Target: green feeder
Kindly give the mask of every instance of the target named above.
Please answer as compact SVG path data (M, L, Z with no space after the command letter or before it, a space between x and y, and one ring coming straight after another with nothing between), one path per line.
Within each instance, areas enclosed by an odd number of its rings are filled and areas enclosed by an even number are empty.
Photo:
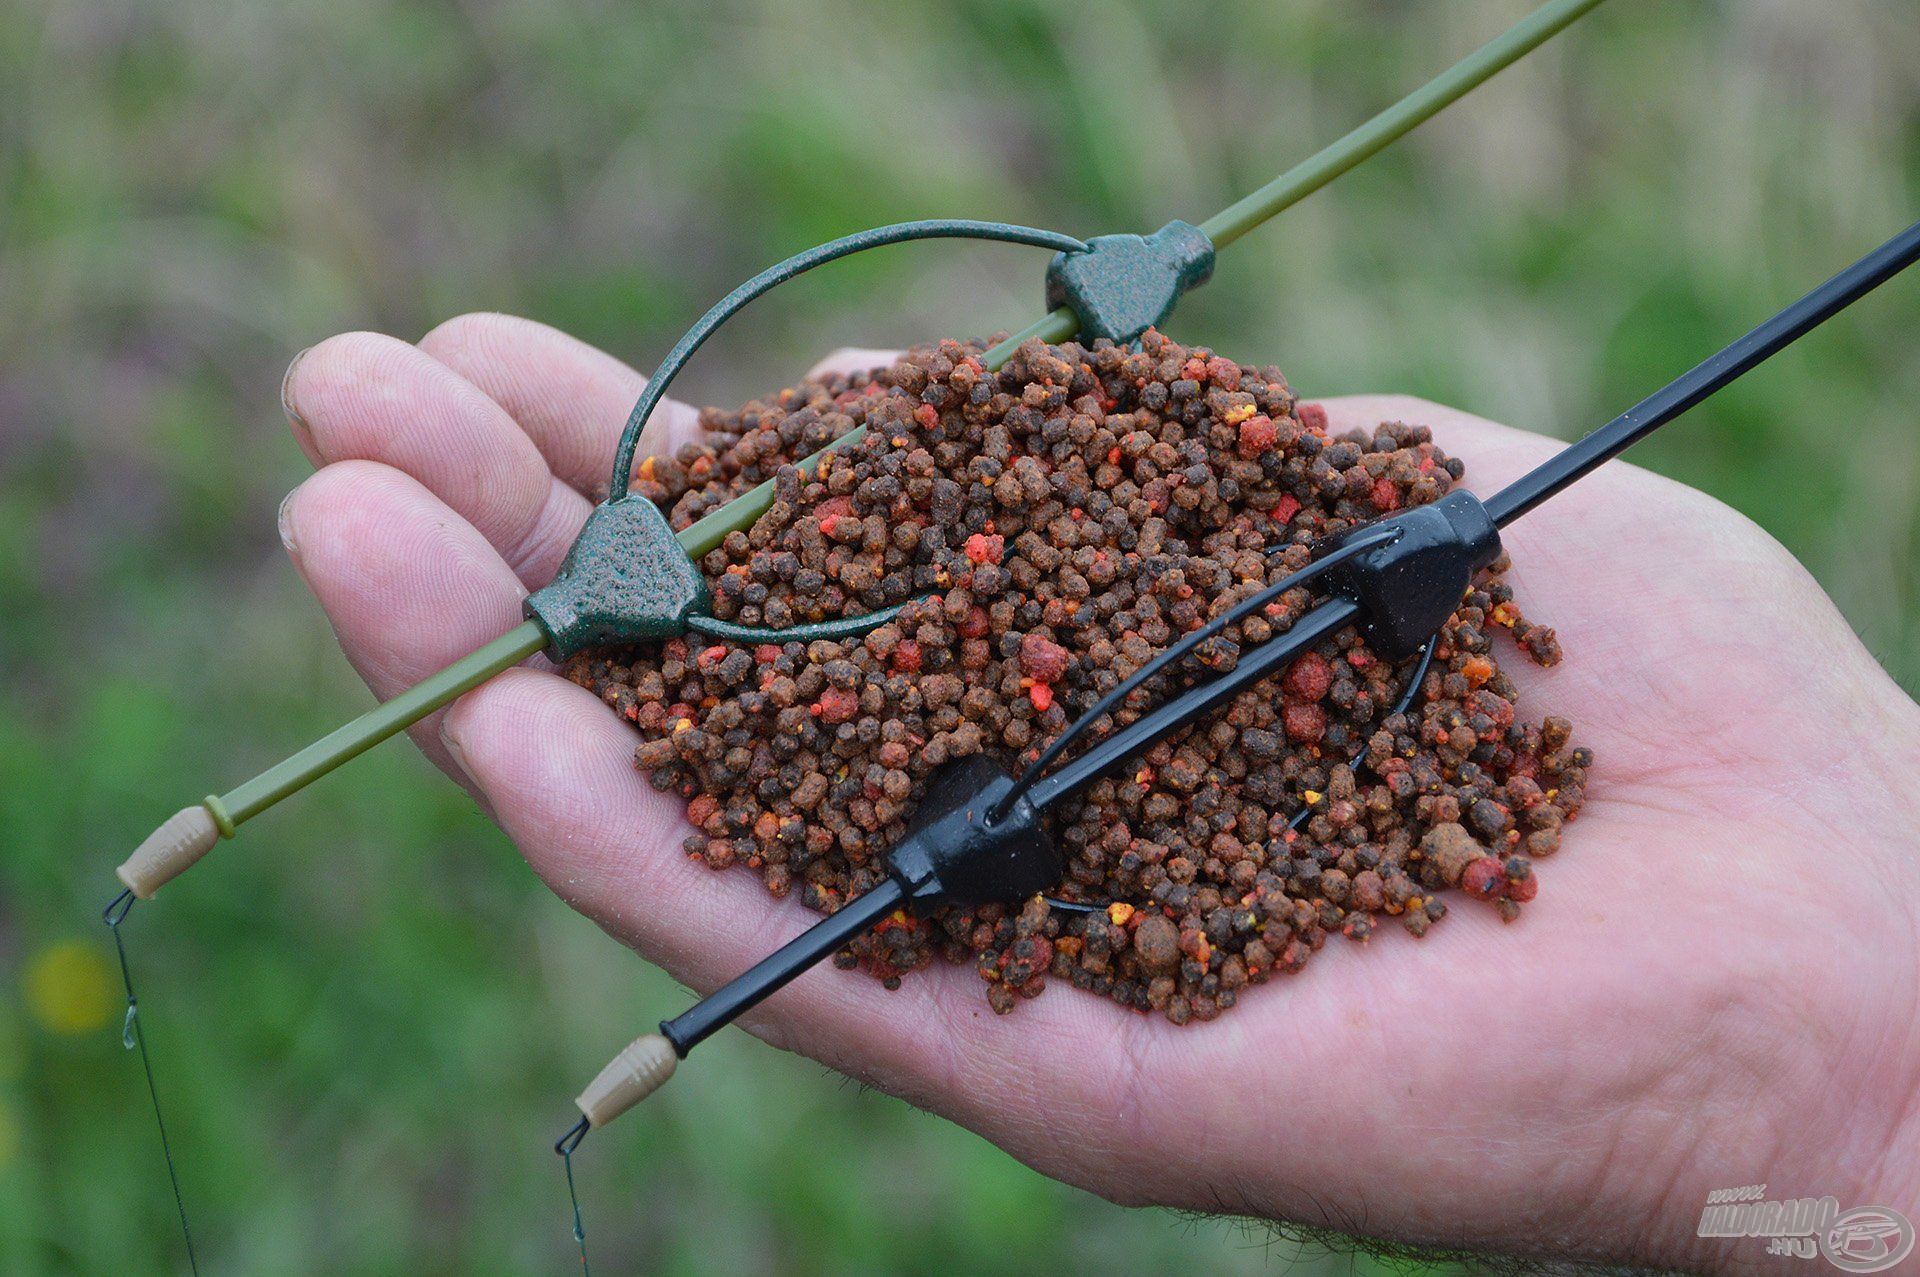
M528 597L522 624L225 794L211 795L168 818L116 871L131 898L147 898L251 818L537 651L559 661L585 648L649 642L694 632L737 643L855 638L891 618L900 607L780 631L741 626L710 616L710 596L696 562L732 532L749 527L773 502L773 482L762 484L676 534L656 505L627 491L641 430L683 363L728 317L756 297L816 265L882 245L929 238L973 238L1049 247L1057 253L1047 274L1048 315L985 353L984 366L997 371L1029 337L1056 343L1077 336L1129 342L1168 317L1182 294L1210 278L1216 251L1370 157L1587 13L1602 0L1552 0L1411 95L1197 227L1177 220L1149 236L1107 235L1085 242L1058 233L993 222L950 220L913 222L878 228L816 247L759 274L714 306L667 355L633 410L619 444L607 500L593 511L553 582ZM858 442L864 428L849 432L800 464L811 474L833 450Z

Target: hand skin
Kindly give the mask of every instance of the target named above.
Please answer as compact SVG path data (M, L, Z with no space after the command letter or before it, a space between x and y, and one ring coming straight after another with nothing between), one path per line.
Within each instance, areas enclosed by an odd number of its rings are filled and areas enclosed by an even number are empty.
M1040 1171L1112 1199L1304 1222L1425 1245L1546 1258L1742 1270L1766 1265L1762 1240L1700 1241L1694 1231L1709 1190L1765 1182L1772 1198L1814 1195L1920 1214L1920 806L1914 795L1920 709L1877 666L1809 575L1767 534L1709 496L1615 462L1511 528L1512 582L1528 614L1557 627L1568 656L1552 671L1509 659L1524 716L1566 713L1596 757L1587 803L1518 923L1463 898L1422 942L1388 927L1364 949L1335 938L1304 974L1255 988L1222 1020L1179 1028L1057 984L1007 1017L991 1015L974 971L939 964L890 993L865 976L817 968L743 1022L755 1034L976 1130ZM643 377L607 355L525 319L473 314L439 326L417 345L363 332L334 337L297 358L282 393L299 443L319 469L282 506L282 536L355 667L384 699L517 623L522 595L548 579L582 523ZM414 729L416 743L480 800L559 896L696 990L711 990L816 919L744 873L717 874L685 858L682 807L635 774L633 731L586 691L539 667L511 670ZM1335 432L1392 418L1430 425L1484 496L1557 449L1556 442L1407 397L1325 400ZM671 449L695 429L692 410L668 403L650 427L641 454ZM839 352L834 367L874 367L884 352Z

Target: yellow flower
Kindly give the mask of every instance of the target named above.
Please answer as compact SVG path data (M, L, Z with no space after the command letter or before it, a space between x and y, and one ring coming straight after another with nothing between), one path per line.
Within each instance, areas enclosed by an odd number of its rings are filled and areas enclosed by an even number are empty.
M95 945L77 940L64 940L45 947L30 962L21 981L27 1008L43 1027L54 1033L77 1036L98 1031L109 1023L119 1005L110 965Z

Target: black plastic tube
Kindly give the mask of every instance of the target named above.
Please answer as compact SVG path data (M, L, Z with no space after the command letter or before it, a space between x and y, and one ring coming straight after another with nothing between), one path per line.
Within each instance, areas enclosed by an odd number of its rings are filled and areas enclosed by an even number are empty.
M847 944L904 904L904 890L890 877L818 923L680 1015L660 1023L660 1030L682 1058L697 1044L781 988L810 967Z
M1920 223L1914 224L1754 329L1603 426L1591 432L1485 502L1495 524L1504 527L1753 368L1920 259Z

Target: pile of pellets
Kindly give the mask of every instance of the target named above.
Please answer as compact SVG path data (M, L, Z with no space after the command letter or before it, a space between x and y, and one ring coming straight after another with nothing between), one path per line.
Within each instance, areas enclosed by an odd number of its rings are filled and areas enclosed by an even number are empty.
M765 479L777 484L769 511L701 560L718 618L773 629L907 604L898 616L857 640L737 645L698 638L579 656L567 671L639 730L638 769L688 802L686 852L716 869L746 866L773 892L828 913L878 882L929 775L947 761L985 751L1016 771L1094 701L1182 635L1306 563L1318 537L1442 496L1464 473L1422 426L1393 422L1333 437L1318 406L1299 403L1276 368L1252 369L1149 332L1140 349L1027 342L999 372L984 371L979 343L942 342L869 374L813 379L730 413L705 410L706 442L642 463L633 485L682 528ZM1581 803L1590 753L1572 745L1567 719L1522 720L1494 641L1545 666L1560 658L1552 630L1526 621L1500 577L1504 560L1477 581L1441 634L1419 700L1395 714L1414 662L1392 667L1347 631L1050 813L1068 868L1055 899L888 920L838 957L893 984L937 957L976 964L993 1008L1004 1013L1054 977L1176 1022L1215 1017L1249 985L1298 970L1335 934L1361 942L1392 918L1418 937L1445 914L1453 891L1514 917L1537 890L1533 860L1551 854ZM1293 623L1318 599L1297 589L1147 685L1073 748L1083 748ZM804 476L794 463L858 425L867 432Z

